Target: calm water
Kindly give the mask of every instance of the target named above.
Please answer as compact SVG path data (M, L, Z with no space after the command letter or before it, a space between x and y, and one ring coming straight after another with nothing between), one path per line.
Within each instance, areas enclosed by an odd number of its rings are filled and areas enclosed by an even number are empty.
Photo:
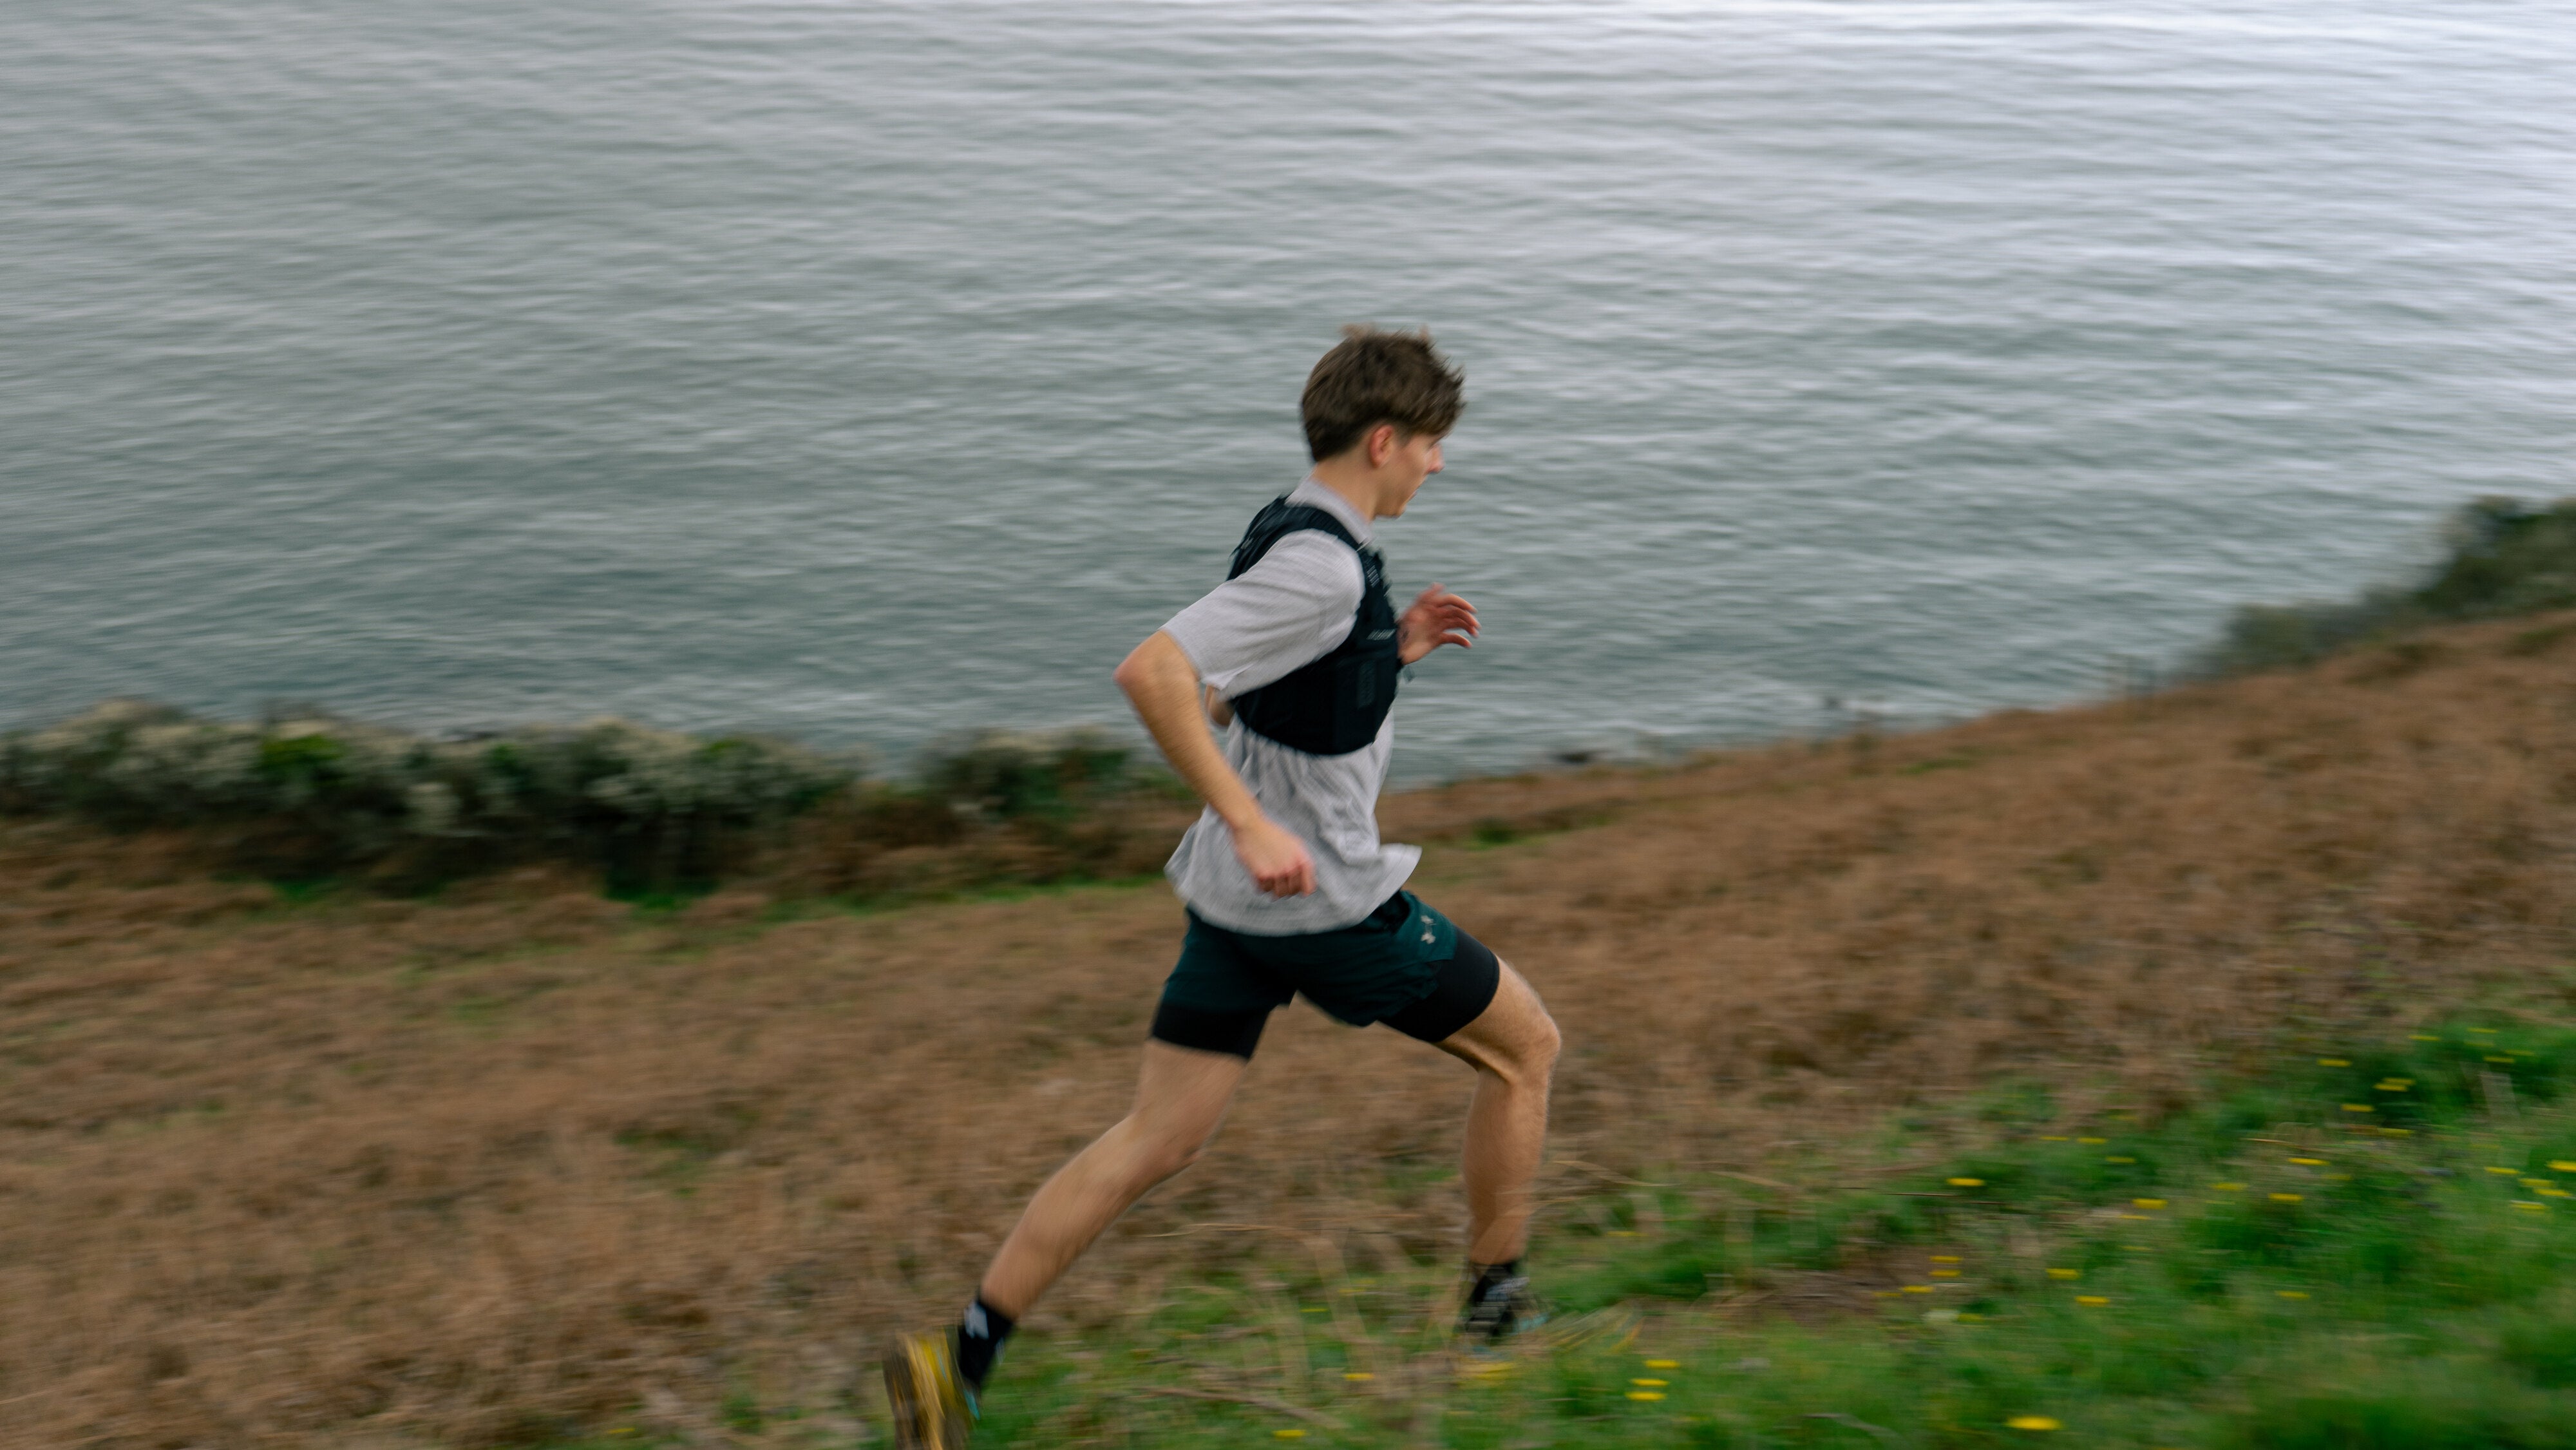
M1975 0L1971 3L720 3L716 0L16 0L0 10L0 721L27 723L126 693L239 715L282 697L435 728L620 713L679 727L750 726L904 753L948 730L1120 718L1108 670L1130 645L1217 576L1244 517L1303 472L1293 402L1305 369L1345 319L1429 324L1469 372L1473 406L1444 474L1387 537L1399 588L1443 579L1484 607L1488 644L1422 670L1401 713L1399 769L1413 777L1520 764L1567 745L1735 739L1816 728L1830 694L1912 721L2098 693L2112 658L2176 659L2243 600L2345 592L2421 557L2440 512L2478 493L2576 493L2576 27L2564 6L2471 0Z

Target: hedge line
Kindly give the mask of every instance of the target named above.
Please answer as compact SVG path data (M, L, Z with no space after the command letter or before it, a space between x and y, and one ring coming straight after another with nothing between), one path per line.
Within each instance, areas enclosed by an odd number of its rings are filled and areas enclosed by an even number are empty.
M2411 587L2373 589L2352 600L2240 607L2232 618L2222 640L2199 660L2200 674L2229 675L2302 666L2352 646L2383 639L2429 624L2489 618L2576 606L2576 498L2534 508L2504 497L2469 503L2454 514L2445 531L2446 557Z
M256 724L209 720L150 703L117 700L50 727L0 736L0 814L73 817L121 830L178 829L199 833L233 866L279 877L359 876L410 888L510 864L553 859L596 864L613 889L653 890L706 884L787 841L790 823L804 822L803 839L846 863L908 848L957 848L990 837L1060 847L1054 854L982 851L980 870L1047 880L1088 870L1076 821L1129 796L1167 799L1164 783L1133 765L1126 750L1084 732L1036 736L985 734L930 756L911 782L869 780L859 758L749 735L698 737L606 718L575 727L533 726L461 739L435 739L301 709ZM841 870L844 889L866 889L868 870Z

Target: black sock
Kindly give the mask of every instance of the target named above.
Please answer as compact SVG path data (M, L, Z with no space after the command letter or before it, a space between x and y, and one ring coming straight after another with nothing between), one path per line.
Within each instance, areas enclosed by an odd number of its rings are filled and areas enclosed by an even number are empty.
M1015 1321L989 1305L979 1294L963 1314L958 1333L958 1371L971 1388L980 1391L997 1358L1003 1343L1015 1328Z
M1502 1264L1484 1265L1470 1261L1469 1267L1475 1278L1468 1297L1469 1305L1482 1303L1496 1291L1499 1286L1519 1275L1519 1261L1515 1259Z

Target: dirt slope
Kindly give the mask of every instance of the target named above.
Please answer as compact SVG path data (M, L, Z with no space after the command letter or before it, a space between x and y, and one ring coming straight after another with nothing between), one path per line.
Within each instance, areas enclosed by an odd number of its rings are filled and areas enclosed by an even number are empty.
M0 1444L157 1447L344 1444L534 1434L643 1403L704 1407L742 1385L820 1400L882 1330L951 1313L1027 1190L1123 1107L1134 1051L1179 935L1179 911L1160 887L1109 888L867 914L779 906L745 889L650 919L558 880L501 880L435 905L387 901L280 906L268 888L189 878L168 847L22 822L0 838ZM1928 735L1744 751L1676 770L1491 781L1388 800L1389 835L1434 843L1416 885L1532 977L1566 1027L1551 1185L1562 1196L1660 1165L1754 1166L1787 1143L1827 1143L1893 1106L2019 1076L2150 1107L2307 1022L2408 1016L2481 990L2556 995L2576 981L2576 615L2454 631L2323 667L2092 709L2004 716ZM1331 1243L1354 1263L1457 1252L1459 1210L1447 1178L1468 1081L1454 1063L1382 1030L1352 1034L1300 1007L1278 1018L1210 1160L1134 1213L1041 1311L1039 1323L1104 1319L1283 1230Z

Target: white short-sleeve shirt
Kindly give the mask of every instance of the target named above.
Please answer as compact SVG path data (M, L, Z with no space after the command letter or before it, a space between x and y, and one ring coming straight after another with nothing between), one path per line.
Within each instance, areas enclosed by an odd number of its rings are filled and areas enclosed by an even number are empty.
M1394 726L1391 712L1372 743L1342 756L1302 753L1251 732L1238 720L1223 733L1225 756L1268 816L1304 840L1314 860L1317 890L1308 896L1279 898L1260 891L1235 854L1230 830L1211 808L1188 830L1165 871L1189 909L1216 925L1257 935L1289 935L1333 930L1356 924L1402 887L1419 860L1418 847L1380 843L1374 809L1392 752ZM1277 680L1339 647L1354 623L1365 585L1357 552L1329 534L1307 529L1279 539L1256 565L1211 591L1163 626L1188 657L1202 682L1230 699ZM1310 477L1289 494L1289 502L1330 512L1364 546L1374 542L1369 519Z

